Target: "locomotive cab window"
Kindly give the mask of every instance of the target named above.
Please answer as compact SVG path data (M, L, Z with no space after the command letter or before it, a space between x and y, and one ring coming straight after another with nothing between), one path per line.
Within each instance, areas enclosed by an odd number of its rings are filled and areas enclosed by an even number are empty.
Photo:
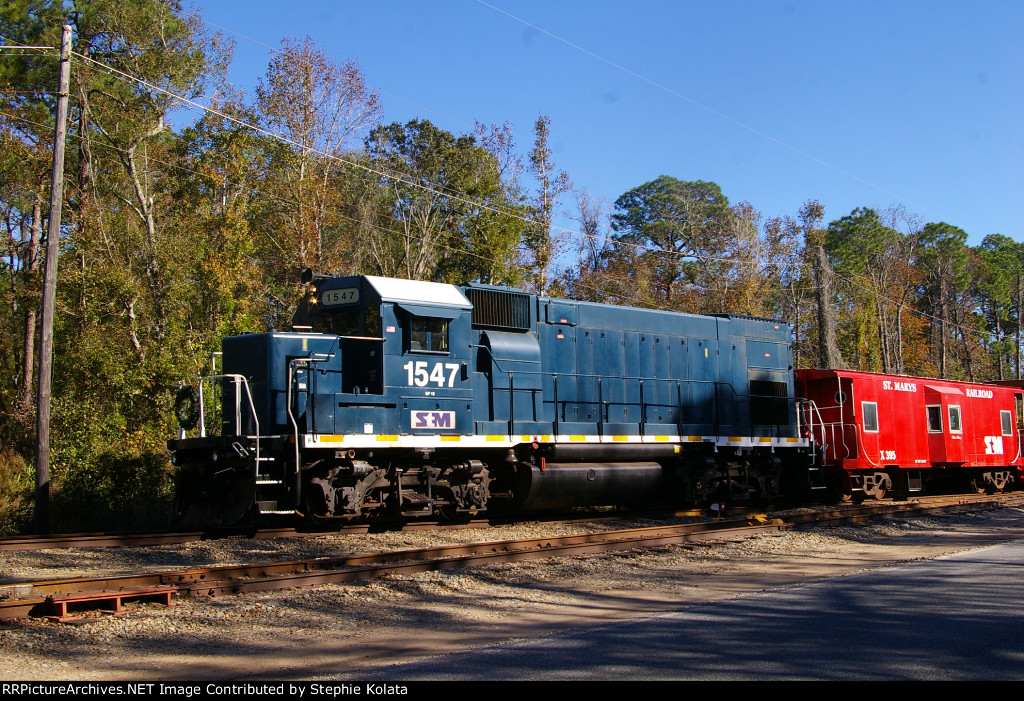
M379 306L369 306L365 308L364 327L364 336L371 337L377 338L381 336L381 319Z
M875 433L879 431L877 407L877 402L864 402L861 403L862 409L864 432Z
M951 405L948 407L949 419L949 429L951 433L962 433L961 414L961 407L956 405Z
M412 316L409 319L409 332L407 336L408 350L415 352L438 353L449 353L448 332L449 320L441 318Z
M352 336L360 334L360 316L363 308L357 307L328 310L321 310L310 319L313 332L342 336Z
M928 432L933 433L941 433L943 429L942 420L941 406L937 405L930 405L926 407L927 412Z
M368 337L379 338L381 334L380 313L379 307L371 305L364 307L353 307L334 309L322 309L312 317L310 322L313 332L348 337Z
M1001 425L1002 436L1012 436L1012 424L1013 426L1012 411L1007 410L1000 411Z

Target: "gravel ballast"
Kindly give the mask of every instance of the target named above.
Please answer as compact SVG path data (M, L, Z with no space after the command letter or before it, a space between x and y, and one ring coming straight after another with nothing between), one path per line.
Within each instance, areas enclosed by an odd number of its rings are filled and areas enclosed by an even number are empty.
M385 577L357 583L205 599L177 598L172 609L152 604L129 604L120 616L90 611L76 625L29 619L0 624L0 676L6 680L344 679L358 677L358 670L414 659L442 651L452 652L656 611L677 610L701 603L917 559L928 558L1024 537L1024 509L980 508L973 513L942 516L914 516L868 524L756 536L747 540L658 547L601 554ZM557 535L659 524L599 522L591 524L558 524L264 540L231 539L170 546L0 553L0 584L84 576L107 575L310 558L461 543Z

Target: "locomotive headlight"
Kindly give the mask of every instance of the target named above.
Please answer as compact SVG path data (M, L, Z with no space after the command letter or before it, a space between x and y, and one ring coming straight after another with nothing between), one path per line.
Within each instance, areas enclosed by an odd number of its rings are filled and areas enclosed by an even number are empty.
M217 452L213 450L211 457L211 461L213 462L217 462L219 457Z

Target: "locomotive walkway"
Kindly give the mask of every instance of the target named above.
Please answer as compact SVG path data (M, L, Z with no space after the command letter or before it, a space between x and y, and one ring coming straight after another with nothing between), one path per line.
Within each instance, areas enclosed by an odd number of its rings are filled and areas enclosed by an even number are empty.
M916 562L692 607L684 611L663 613L475 650L473 654L440 657L363 673L349 669L349 677L377 680L988 680L1024 680L1024 613L1019 605L1024 591L1024 539L937 559Z

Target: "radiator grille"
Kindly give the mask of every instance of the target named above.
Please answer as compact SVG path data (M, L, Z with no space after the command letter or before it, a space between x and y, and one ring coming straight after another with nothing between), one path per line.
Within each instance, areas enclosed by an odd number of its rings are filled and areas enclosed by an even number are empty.
M788 385L784 382L778 382L758 380L751 380L750 385L750 416L752 424L767 425L784 425L788 423Z
M530 295L522 293L469 288L465 292L473 305L472 314L472 323L474 327L489 328L505 330L530 331Z

